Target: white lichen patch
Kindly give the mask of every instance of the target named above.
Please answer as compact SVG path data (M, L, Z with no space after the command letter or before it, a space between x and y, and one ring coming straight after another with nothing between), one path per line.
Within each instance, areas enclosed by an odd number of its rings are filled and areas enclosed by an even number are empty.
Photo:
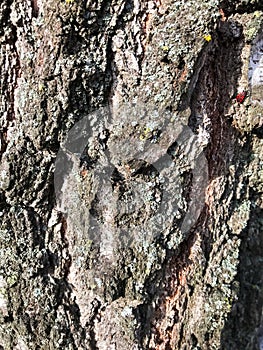
M240 234L242 231L247 225L248 219L249 221L250 207L250 203L249 201L245 201L236 209L231 217L228 222L228 225L231 229L234 234Z
M125 306L122 311L121 314L122 317L127 317L132 316L133 313L132 312L133 309L129 306Z
M18 340L17 344L14 348L14 350L27 350L29 349L23 340L21 338L19 339Z
M10 176L11 178L10 170L10 166L5 158L3 158L0 165L0 188L1 190L5 190L9 187L10 183Z
M254 46L252 47L249 68L249 83L250 81L252 91L251 92L251 101L255 103L260 103L258 104L263 105L263 38L259 38L256 42Z
M7 287L7 284L3 276L0 276L0 311L4 316L8 316L8 310L7 306L8 306L7 298L5 294L5 291Z

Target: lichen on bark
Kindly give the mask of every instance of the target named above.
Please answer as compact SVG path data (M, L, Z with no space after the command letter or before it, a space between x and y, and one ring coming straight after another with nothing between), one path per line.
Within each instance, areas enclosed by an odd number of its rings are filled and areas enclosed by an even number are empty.
M130 1L114 0L110 1L2 0L0 7L0 80L1 100L0 229L1 265L0 288L1 334L0 347L4 349L239 349L258 349L262 340L262 198L262 65L262 5L260 1ZM72 128L89 119L88 130L92 137L79 156L73 151L77 189L66 194L72 200L78 192L78 205L73 212L73 222L59 207L56 195L56 159ZM78 222L82 206L91 210L97 221L114 217L113 234L122 224L136 243L114 246L109 259ZM172 220L166 231L147 226L151 240L144 240L137 236L138 222L146 223L165 194L165 212ZM97 172L102 173L107 150L111 155L113 171L109 174L113 184L110 195L103 192L99 203L92 191ZM129 202L131 187L143 196L143 204L137 214L120 210L111 217L108 209L116 198L121 203ZM197 217L187 229L182 224L190 209L199 174L205 191ZM171 180L162 187L159 159L169 160L169 171L163 174ZM109 109L109 120L103 125L97 116L99 109ZM192 156L206 166L195 173L191 167ZM129 147L137 148L144 159L136 159ZM237 94L245 90L246 96L242 104L236 100ZM179 209L177 217L172 211L174 202ZM62 185L67 178L62 170Z

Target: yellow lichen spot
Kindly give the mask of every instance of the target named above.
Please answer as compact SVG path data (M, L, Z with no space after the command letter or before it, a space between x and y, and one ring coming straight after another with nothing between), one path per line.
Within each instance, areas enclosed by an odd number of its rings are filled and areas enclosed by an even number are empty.
M252 40L255 35L257 32L257 28L253 27L251 28L250 28L246 31L245 32L246 36L248 40Z
M144 140L148 138L150 136L152 131L149 127L145 127L140 135L140 140Z
M259 11L255 11L254 14L255 17L257 18L261 17L261 12Z
M73 0L65 0L66 3L69 4L73 3L75 1Z
M44 89L44 85L40 83L39 82L38 88L39 92L42 92Z
M165 51L169 51L169 47L167 46L162 46L162 50Z
M208 42L209 42L213 39L212 38L210 34L207 34L202 37Z

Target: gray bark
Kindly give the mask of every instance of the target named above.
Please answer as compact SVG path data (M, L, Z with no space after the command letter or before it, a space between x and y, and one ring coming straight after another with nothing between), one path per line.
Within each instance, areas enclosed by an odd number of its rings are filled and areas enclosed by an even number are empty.
M263 239L262 234L262 111L263 34L262 23L263 7L261 1L145 1L114 1L2 0L0 7L0 88L1 92L0 239L1 268L0 283L0 349L151 349L254 350L263 345L262 280Z

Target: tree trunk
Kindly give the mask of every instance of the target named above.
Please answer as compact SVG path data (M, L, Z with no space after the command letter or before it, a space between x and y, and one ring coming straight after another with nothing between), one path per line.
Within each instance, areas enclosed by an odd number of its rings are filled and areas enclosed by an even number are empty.
M263 343L263 275L262 196L263 29L262 24L263 6L261 0L191 1L56 0L2 0L0 7L1 32L0 77L1 99L0 231L1 253L0 301L1 319L0 349L119 349L202 349L247 350L262 349Z

